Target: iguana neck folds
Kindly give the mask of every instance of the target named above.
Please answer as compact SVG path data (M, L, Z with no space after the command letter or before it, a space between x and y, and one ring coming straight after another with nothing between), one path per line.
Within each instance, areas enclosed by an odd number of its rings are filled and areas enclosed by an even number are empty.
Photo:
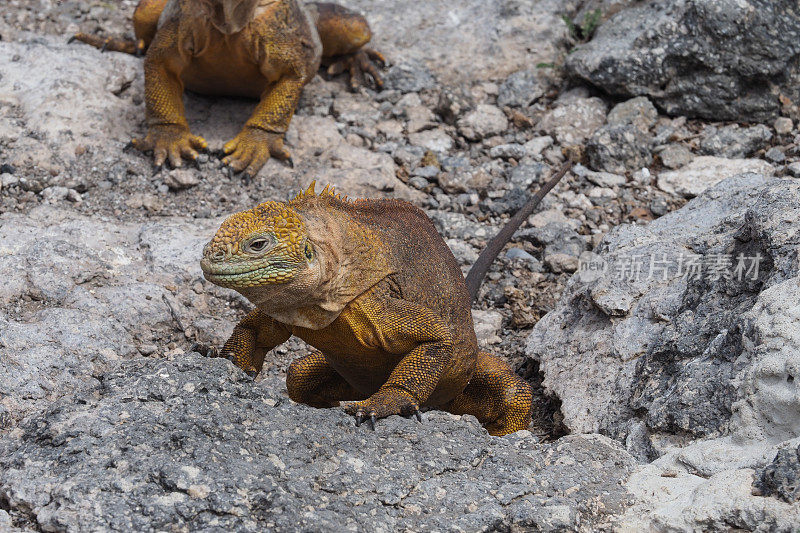
M194 0L198 3L198 8L202 10L215 28L223 34L230 35L240 31L255 18L255 15L258 8L263 8L278 2L280 0Z

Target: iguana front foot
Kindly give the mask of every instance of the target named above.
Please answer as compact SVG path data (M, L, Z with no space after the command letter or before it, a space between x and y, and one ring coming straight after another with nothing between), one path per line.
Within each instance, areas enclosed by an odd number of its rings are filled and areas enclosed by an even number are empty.
M194 343L190 348L190 352L198 352L202 356L210 358L223 358L228 360L238 366L235 358L233 354L222 352L215 347L200 343ZM247 375L254 379L256 378L259 372L257 370L250 368L252 369L242 369Z
M271 157L275 157L281 160L291 160L291 153L283 146L283 135L279 133L269 132L259 128L246 125L241 132L224 146L223 151L227 155L222 161L236 172L244 172L247 178L254 178L258 172Z
M380 389L366 400L348 405L344 410L349 414L355 416L356 425L360 426L363 422L369 420L373 430L376 420L392 415L415 416L420 423L422 421L418 403L411 394L401 389L388 387Z
M134 147L144 152L153 151L155 165L160 168L168 158L171 165L176 168L181 167L183 158L194 160L199 156L197 150L203 150L207 148L207 142L201 137L193 135L186 126L174 124L152 126L144 139L136 139L132 141Z
M215 347L208 345L200 343L193 343L188 351L192 352L196 352L201 354L201 356L212 358L216 358L219 357L219 350Z
M373 61L377 63L382 67L386 66L386 61L384 57L381 53L369 48L363 48L353 53L342 56L329 65L327 71L328 75L334 76L342 73L346 71L349 73L349 83L351 90L355 91L361 86L365 84L365 72L372 78L374 87L380 91L383 87L384 83Z

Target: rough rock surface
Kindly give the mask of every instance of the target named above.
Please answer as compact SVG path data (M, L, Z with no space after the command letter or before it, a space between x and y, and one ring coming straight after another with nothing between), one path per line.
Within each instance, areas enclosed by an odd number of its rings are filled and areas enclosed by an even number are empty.
M49 531L203 529L249 531L298 531L385 531L435 529L454 531L525 528L541 531L576 530L589 531L605 525L627 505L627 494L622 484L635 462L618 444L602 436L575 436L542 446L526 431L509 438L490 438L474 418L429 411L423 424L396 416L380 422L374 432L357 426L339 409L314 409L288 401L275 383L255 383L226 360L207 360L196 354L179 354L166 360L136 359L100 376L94 388L77 393L75 402L59 402L19 427L20 443L0 448L0 499L26 515L15 517Z
M216 291L202 277L198 260L203 246L214 232L217 220L195 221L176 219L170 221L122 224L104 217L82 217L43 205L25 216L7 213L0 216L0 269L4 274L4 282L0 288L0 304L10 312L0 315L0 371L5 377L0 383L0 404L16 421L83 384L95 382L97 375L122 360L143 353L154 355L168 351L166 344L175 340L185 341L198 334L217 344L224 340L231 326L218 317L202 316L213 305L227 306L236 301L231 295ZM223 294L223 300L217 300L212 294Z
M780 450L773 461L758 472L753 486L764 496L776 496L791 504L800 501L800 444L796 447L788 446Z
M401 3L390 0L347 0L342 3L368 15L370 24L376 37L375 46L381 47L397 62L411 61L427 66L442 82L449 83L474 79L501 78L538 63L551 61L566 48L568 32L559 15L565 4L558 0L483 2L473 0L456 3L445 0L417 0Z
M698 116L714 120L764 121L775 118L786 104L795 114L800 76L800 10L795 0L649 0L617 13L601 25L593 39L570 55L566 64L568 72L614 95L629 96L646 95L670 115Z
M593 134L603 123L606 117L606 105L601 99L594 97L589 98L575 97L562 97L561 101L557 102L556 106L543 117L538 126L543 132L551 135L564 144L571 144L580 143Z
M657 184L660 189L666 192L683 196L687 198L693 198L727 178L746 172L760 173L767 175L774 173L774 167L765 161L756 159L731 159L708 156L700 156L678 169L660 173L657 179Z
M781 530L798 521L797 511L785 515L786 508L748 495L754 468L763 467L775 454L775 445L800 436L800 397L796 375L800 366L800 268L798 264L800 205L800 184L796 180L767 178L756 174L743 174L719 183L681 209L644 226L621 226L611 231L591 256L584 256L581 270L571 279L557 308L538 322L528 342L528 354L544 372L544 385L561 399L565 426L575 432L600 432L624 441L630 452L643 459L659 459L631 483L640 499L653 492L653 485L674 483L653 478L658 467L691 477L689 481L679 478L671 491L679 501L648 514L649 527L669 523L703 523L703 512L718 515L709 523L755 529L759 518ZM727 499L713 488L725 485L738 494L734 500ZM753 508L762 514L747 514L744 510Z
M748 157L768 144L772 137L772 133L766 125L758 125L745 128L741 128L735 124L720 128L710 127L703 132L703 137L700 142L700 151L705 154L729 158L741 158Z
M592 137L586 144L586 152L591 168L612 173L623 173L628 169L638 169L649 166L652 161L650 149L651 137L632 125L611 126L607 125L597 130Z

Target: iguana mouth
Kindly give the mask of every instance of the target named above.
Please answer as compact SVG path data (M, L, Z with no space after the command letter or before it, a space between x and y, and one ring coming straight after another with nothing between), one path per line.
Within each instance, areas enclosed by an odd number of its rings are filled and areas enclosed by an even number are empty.
M247 265L241 265L248 270L240 270L232 265L222 265L216 264L203 258L200 265L207 280L219 285L232 287L253 286L269 284L287 283L294 278L298 269L298 265L294 263L285 261L273 261L263 266L251 268Z

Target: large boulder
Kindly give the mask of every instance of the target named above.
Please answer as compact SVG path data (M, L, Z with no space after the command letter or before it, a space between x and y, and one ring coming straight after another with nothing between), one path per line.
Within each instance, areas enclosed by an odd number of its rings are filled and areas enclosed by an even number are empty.
M557 307L537 324L527 344L527 354L544 373L544 386L559 398L565 425L575 433L599 432L621 440L636 457L657 461L630 481L629 487L641 501L663 489L673 493L675 502L660 502L648 517L646 529L665 524L680 527L703 522L704 513L713 513L708 523L723 524L728 517L737 528L754 529L760 516L779 530L798 519L797 513L782 516L786 504L770 503L749 494L755 468L762 468L775 457L779 445L800 436L800 303L800 277L797 254L800 249L800 184L796 180L767 178L757 174L743 174L718 183L682 208L645 226L623 225L611 231L593 253L584 256L578 273L571 279ZM720 497L720 486L727 487L728 497ZM664 471L672 472L667 479L658 479Z
M11 505L13 519L45 531L149 530L292 531L370 531L425 530L470 531L531 529L536 531L591 530L607 526L627 506L629 496L621 484L635 466L632 457L613 441L601 436L572 436L551 444L541 444L527 431L508 438L490 437L474 418L429 411L423 424L396 416L380 421L374 432L355 424L341 409L315 409L290 402L276 378L255 382L226 360L201 358L198 354L179 354L165 360L135 359L100 377L94 388L85 390L31 418L15 430L18 439L0 441L0 500Z
M792 316L794 300L787 298L782 308L779 303L789 291L797 291L797 226L790 221L800 219L800 184L791 180L767 180L763 175L744 174L718 184L680 210L667 215L646 226L624 225L613 229L582 267L597 263L603 268L593 271L585 270L572 278L557 308L538 323L528 342L529 356L541 362L546 385L562 399L566 425L575 432L603 432L624 439L636 424L645 423L649 434L683 434L698 437L724 431L731 417L733 403L747 392L741 381L761 367L761 359L793 360L788 347L797 340L798 331L765 327L767 317ZM779 343L765 343L768 328L770 337L778 335ZM754 407L764 409L764 404L749 398ZM587 368L592 369L592 380L586 380ZM778 420L765 414L758 420ZM764 321L765 332L756 331ZM765 394L764 388L750 393Z
M567 58L566 68L570 74L587 81L614 95L625 96L646 95L668 114L705 117L714 120L765 121L784 111L796 114L800 83L800 8L795 0L650 0L618 12L599 28L593 40L581 46Z
M199 267L202 246L213 234L219 221L214 219L171 219L140 223L122 223L101 217L90 218L44 205L26 215L7 213L0 215L0 266L4 279L0 291L0 372L4 377L0 382L0 413L6 413L7 420L20 420L76 388L97 383L97 376L125 359L143 354L156 355L169 351L168 344L179 340L184 343L197 334L218 345L230 331L230 322L209 314L209 305L220 305L213 295L218 294L226 300L232 296L206 285Z

